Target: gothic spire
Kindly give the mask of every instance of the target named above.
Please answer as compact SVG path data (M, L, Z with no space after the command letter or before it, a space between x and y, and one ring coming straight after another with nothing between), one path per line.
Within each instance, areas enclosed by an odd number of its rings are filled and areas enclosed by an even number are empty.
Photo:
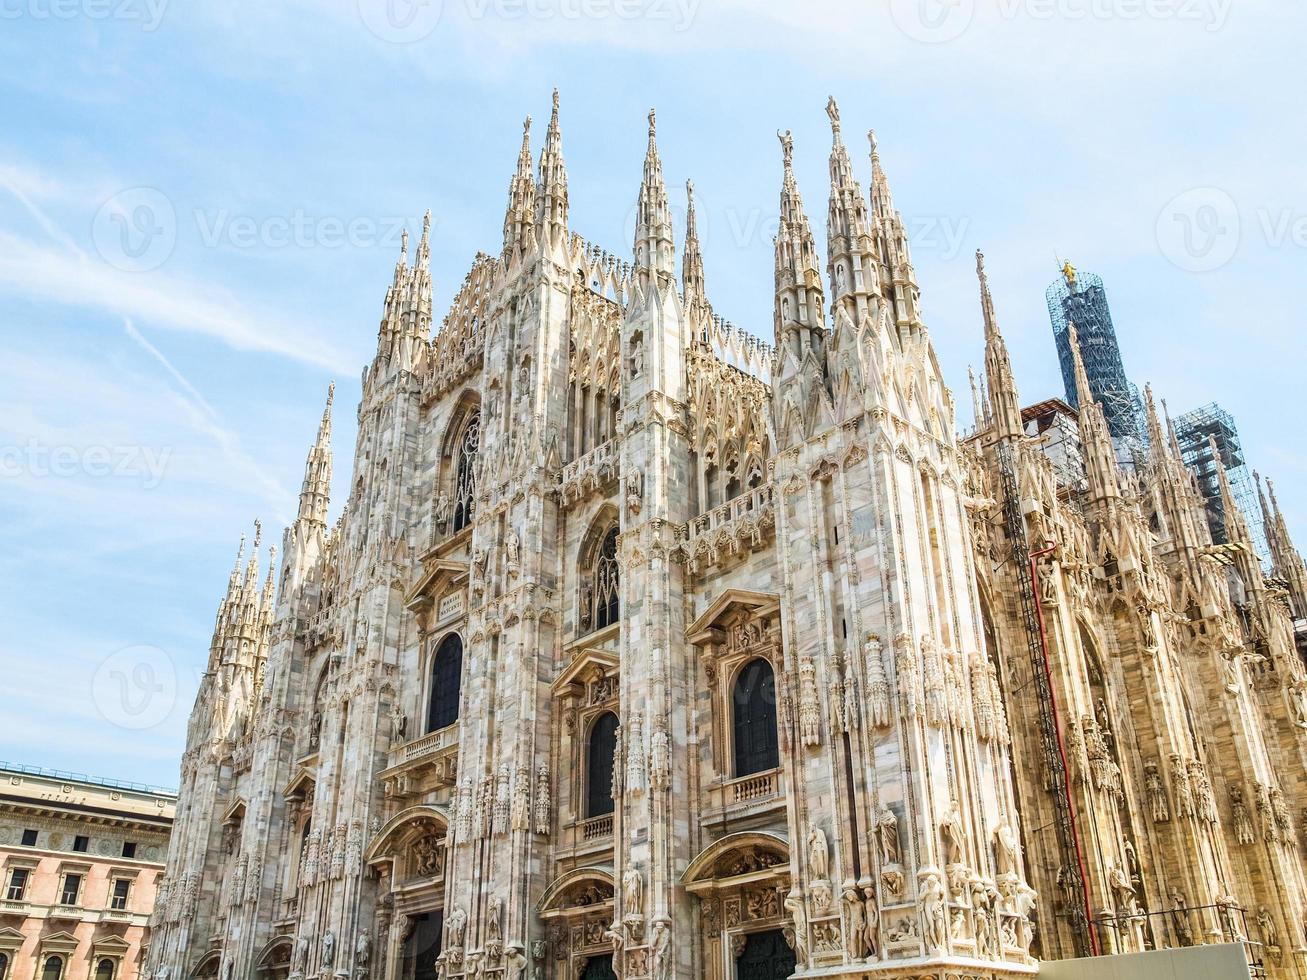
M430 247L430 233L432 217L432 212L428 209L424 213L423 225L413 271L425 270L429 269Z
M247 601L253 595L256 588L259 568L258 553L262 540L262 525L260 520L256 519L254 523L255 531L254 540L246 570L243 598Z
M241 567L243 563L246 540L246 535L242 533L239 540L238 551L232 570L229 576L228 593L228 599L233 597L239 584Z
M1224 461L1218 444L1214 435L1208 435L1208 446L1217 474L1223 513L1226 535L1230 543L1243 546L1249 554L1253 553L1253 544L1244 516L1230 484Z
M1150 447L1155 459L1159 459L1166 454L1169 447L1157 411L1151 385L1146 383L1144 393L1146 424L1149 439Z
M902 339L918 336L925 329L919 314L919 293L912 261L909 241L901 216L895 208L888 180L881 163L878 142L874 131L868 131L872 170L870 231L873 239L872 251L881 267L880 291L886 296L888 309Z
M636 273L645 278L652 274L662 281L670 282L674 277L674 250L670 212L656 140L656 110L650 109L648 116L648 142L643 168L643 177L638 200L634 248Z
M533 176L530 143L531 118L528 114L524 121L521 147L515 172L511 180L503 231L504 250L503 255L506 262L515 254L519 254L528 250L534 237L535 205L535 184Z
M850 157L842 138L839 108L833 96L828 101L826 109L832 129L832 146L829 159L830 189L827 232L828 236L827 258L834 311L844 307L852 321L859 321L870 311L869 295L878 284L871 242L869 216L860 185L855 178Z
M824 332L822 284L815 243L803 205L793 167L793 140L789 131L777 132L783 153L783 184L780 196L779 228L775 241L776 335L778 348L785 346L799 361L809 349L824 359L823 340Z
M329 503L330 485L332 476L331 415L335 384L332 380L329 388L315 443L309 450L300 498L298 519L325 527Z
M262 611L266 617L271 616L273 609L273 601L275 588L274 577L277 549L273 544L269 549L269 564L264 583L262 599Z
M1102 407L1093 396L1082 357L1075 326L1073 322L1069 327L1069 340L1073 356L1079 412L1079 428L1091 494L1097 498L1115 498L1121 496L1114 451Z
M999 328L982 252L978 250L976 254L977 272L980 289L986 345L985 364L989 386L990 410L996 425L996 437L1000 439L1019 439L1024 431L1017 388L1008 350Z
M401 250L393 272L392 283L388 286L385 297L382 317L378 333L377 357L380 358L389 351L396 332L401 329L404 301L410 274L408 263L409 234L406 227L401 233Z
M888 179L883 169L879 153L879 144L874 130L869 130L867 134L872 172L871 197L872 210L878 221L889 222L893 221L895 210Z
M1272 481L1266 480L1266 494L1262 494L1260 477L1258 477L1258 485L1272 561L1275 575L1284 582L1288 590L1291 609L1294 617L1298 619L1307 618L1307 568L1290 535L1285 517L1279 506Z
M567 243L568 204L567 175L561 148L561 131L559 121L559 94L557 88L553 92L552 109L544 146L539 158L539 178L536 194L536 232L540 245L561 249Z
M989 417L980 390L974 368L968 365L968 377L973 407L973 417L976 430L984 428L988 423Z
M409 236L407 228L403 228L401 235L401 252L396 264L393 281L397 285L402 282L407 275L408 265L407 267Z
M408 367L416 356L418 347L430 339L431 309L430 239L432 223L432 213L428 208L424 214L422 230L410 282L408 302L405 312L411 346Z
M703 260L698 236L693 181L687 180L686 185L687 201L686 232L684 250L682 258L682 280L683 296L687 309L698 311L706 310L706 292Z

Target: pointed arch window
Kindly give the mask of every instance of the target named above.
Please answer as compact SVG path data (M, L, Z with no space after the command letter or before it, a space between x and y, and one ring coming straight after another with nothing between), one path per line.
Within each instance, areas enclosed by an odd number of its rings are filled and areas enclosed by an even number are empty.
M585 817L592 818L613 813L615 808L612 792L612 784L615 758L618 717L612 712L605 712L598 717L591 728L587 745L586 790L586 802Z
M750 661L739 671L732 692L732 726L734 750L734 776L740 777L774 768L779 765L775 686L774 672L770 663L764 658L757 658Z
M468 420L461 435L456 449L453 523L452 532L457 533L470 525L474 516L476 489L476 462L480 444L481 419L479 411L474 411Z
M451 633L441 643L432 661L427 726L427 731L431 732L449 726L459 719L463 650L462 638L456 633Z
M619 595L620 575L618 557L618 528L614 526L604 535L595 563L595 629L602 629L618 621L620 608Z

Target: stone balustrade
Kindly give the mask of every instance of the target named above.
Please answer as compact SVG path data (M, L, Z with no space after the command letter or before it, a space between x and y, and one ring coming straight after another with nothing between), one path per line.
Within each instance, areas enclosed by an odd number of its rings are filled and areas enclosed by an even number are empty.
M775 534L774 488L769 484L763 484L746 492L694 519L678 531L679 545L674 555L694 574L702 569L724 564L732 558L758 549Z

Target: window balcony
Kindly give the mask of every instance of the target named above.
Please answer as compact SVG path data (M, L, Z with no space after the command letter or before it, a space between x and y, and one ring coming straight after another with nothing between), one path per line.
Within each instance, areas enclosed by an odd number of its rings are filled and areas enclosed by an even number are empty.
M560 496L565 504L577 501L617 480L619 475L620 466L615 439L608 441L565 465L560 479Z
M705 826L717 828L724 824L756 816L767 820L785 809L786 792L781 768L775 768L737 778L725 779L710 785L707 791L706 805L702 815Z
M457 757L460 725L455 723L396 746L390 750L388 768L379 775L388 795L404 797L416 791L419 783L428 776L433 776L436 784L452 786L456 780Z
M774 490L771 484L764 484L745 492L722 505L695 518L677 532L678 548L674 555L686 565L691 574L698 574L708 569L726 564L736 556L746 555L762 546L775 532Z
M727 784L731 795L730 802L736 804L747 804L775 797L778 793L777 782L779 770L770 771L751 775L734 780Z
M614 826L614 817L612 813L588 819L582 823L582 839L587 842L611 838Z

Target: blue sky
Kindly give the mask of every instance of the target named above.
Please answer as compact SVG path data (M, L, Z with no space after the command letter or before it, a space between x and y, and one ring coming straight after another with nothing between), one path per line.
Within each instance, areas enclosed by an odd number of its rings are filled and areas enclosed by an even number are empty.
M276 5L240 0L0 0L0 464L0 686L6 703L0 758L174 785L185 722L238 536L260 516L276 541L292 513L327 381L337 379L336 481L348 480L359 372L369 358L400 229L433 210L436 308L446 307L477 250L496 251L523 116L535 115L537 151L554 85L560 88L573 229L612 252L628 255L649 106L657 106L664 169L679 203L683 179L694 178L711 297L720 313L765 337L771 333L771 241L781 177L777 128L793 129L799 180L822 246L827 192L827 95L839 98L846 137L866 185L866 129L876 128L897 203L911 227L925 315L967 425L966 365L982 361L973 251L983 247L1026 402L1058 393L1059 375L1043 296L1060 254L1105 278L1130 377L1153 385L1177 412L1217 399L1236 416L1254 465L1275 479L1292 526L1307 535L1307 465L1302 442L1302 275L1307 254L1307 137L1299 76L1307 6L1277 0L490 0L286 0Z

